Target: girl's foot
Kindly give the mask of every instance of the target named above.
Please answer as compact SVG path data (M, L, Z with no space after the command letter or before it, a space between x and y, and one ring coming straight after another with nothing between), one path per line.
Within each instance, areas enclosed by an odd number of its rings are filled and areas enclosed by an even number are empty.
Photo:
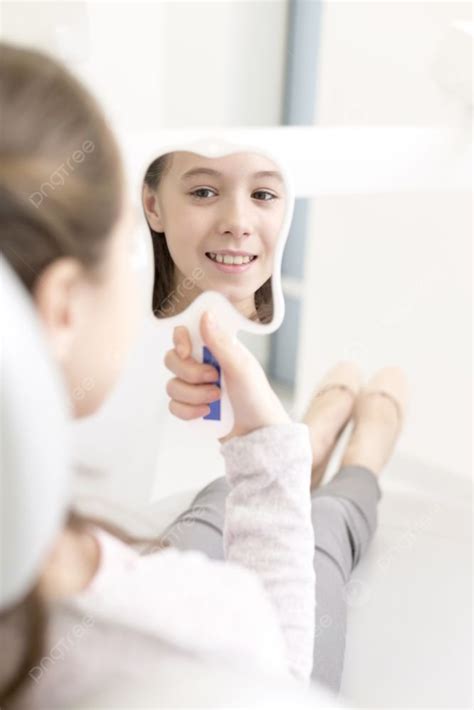
M355 363L342 361L328 371L320 383L303 420L309 427L313 458L311 485L311 489L316 488L319 484L338 440L351 416L354 403L362 383L362 376L358 367Z
M362 389L357 397L353 410L354 426L348 445L341 462L341 466L355 465L369 468L376 476L380 473L391 456L402 429L408 397L408 387L406 378L402 370L398 367L386 367L376 373Z

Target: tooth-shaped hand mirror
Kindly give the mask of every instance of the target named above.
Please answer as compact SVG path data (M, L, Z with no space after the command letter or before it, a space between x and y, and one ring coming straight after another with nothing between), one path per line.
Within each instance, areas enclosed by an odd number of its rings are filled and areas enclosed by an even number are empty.
M142 187L142 205L153 244L154 270L152 308L161 325L173 330L176 325L185 325L189 329L193 344L193 356L198 360L216 365L216 361L201 341L199 322L204 311L212 310L224 328L233 335L240 330L263 334L273 332L281 323L285 311L281 285L281 259L293 212L294 199L288 175L282 165L272 156L252 147L227 143L218 140L175 146L156 152L146 167ZM222 399L210 405L210 414L194 423L208 429L212 426L219 437L231 430L233 422L232 410L226 395L224 378L221 373Z

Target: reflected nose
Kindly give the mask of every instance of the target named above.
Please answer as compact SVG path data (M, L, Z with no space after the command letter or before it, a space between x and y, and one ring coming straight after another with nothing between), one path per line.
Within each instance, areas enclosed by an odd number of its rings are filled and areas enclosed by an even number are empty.
M238 201L233 201L223 213L218 227L218 231L221 236L230 236L239 239L244 238L251 235L253 231L250 218L248 213Z

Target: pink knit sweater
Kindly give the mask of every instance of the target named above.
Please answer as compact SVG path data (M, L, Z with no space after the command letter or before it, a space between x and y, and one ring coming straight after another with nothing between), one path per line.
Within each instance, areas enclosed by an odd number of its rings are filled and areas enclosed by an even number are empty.
M65 601L69 614L87 628L84 636L65 657L32 680L31 697L51 708L71 685L71 664L80 664L81 653L92 657L97 651L93 627L118 624L129 632L145 635L205 661L218 661L226 666L296 678L307 684L312 669L315 616L314 534L310 514L310 494L311 451L307 425L287 423L261 429L226 442L221 448L231 489L227 499L224 532L225 562L212 561L200 552L183 552L169 548L144 556L102 530L94 528L101 552L100 567L88 588ZM144 658L127 658L131 646L125 645L116 651L128 670L137 663L144 663ZM48 648L54 648L65 629L64 624L54 625ZM111 648L101 654L109 664ZM77 682L81 683L81 673L72 673ZM149 656L149 647L142 652Z

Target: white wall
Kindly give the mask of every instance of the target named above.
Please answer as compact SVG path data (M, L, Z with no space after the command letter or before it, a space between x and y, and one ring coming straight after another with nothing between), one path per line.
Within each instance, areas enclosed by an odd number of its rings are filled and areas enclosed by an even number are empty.
M471 219L471 195L468 191L455 193L430 192L409 194L320 196L313 201L306 259L305 290L297 388L298 409L303 409L309 384L313 387L326 369L339 359L356 359L368 375L384 365L399 364L406 370L411 386L411 400L405 429L397 450L470 477L471 473ZM420 125L448 121L457 126L460 149L465 149L470 127L466 125L467 107L439 88L435 66L438 46L445 45L445 33L452 19L469 19L469 3L444 2L424 3L327 3L324 11L319 65L317 125ZM459 34L458 45L468 47L466 38ZM443 59L449 67L452 55Z
M233 2L160 0L154 2L93 0L88 2L3 2L2 7L2 35L5 39L41 48L58 55L86 80L116 124L134 130L146 130L195 126L270 125L280 122L285 63L287 0Z

